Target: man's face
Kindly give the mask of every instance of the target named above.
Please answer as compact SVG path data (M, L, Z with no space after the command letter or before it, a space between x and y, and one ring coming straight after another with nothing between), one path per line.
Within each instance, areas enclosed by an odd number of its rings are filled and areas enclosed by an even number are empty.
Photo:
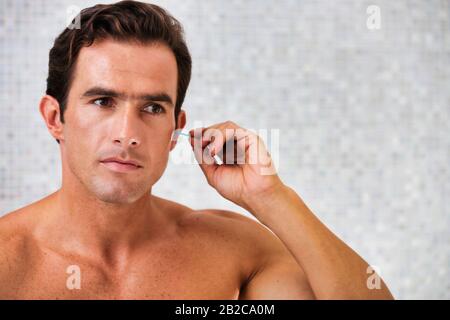
M82 48L78 57L68 98L67 108L64 114L65 122L63 132L64 138L61 144L63 163L64 179L77 179L98 199L112 203L130 203L134 202L150 191L151 187L162 175L166 167L171 146L171 133L176 129L174 116L177 85L177 67L174 54L169 48L161 44L143 45L115 42L111 40L106 40L87 47ZM119 157L125 159L133 159L139 162L142 167L128 172L117 172L110 169L99 161L109 157ZM166 95L172 102L160 101L165 98L151 97L155 95ZM130 139L134 139L137 144L129 144Z

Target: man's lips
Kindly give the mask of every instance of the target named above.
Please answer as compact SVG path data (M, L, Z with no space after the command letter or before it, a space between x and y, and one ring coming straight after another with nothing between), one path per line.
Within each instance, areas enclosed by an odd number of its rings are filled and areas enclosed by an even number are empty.
M129 172L137 170L141 168L143 168L142 167L139 162L133 159L127 159L116 157L110 157L104 159L100 161L100 163L111 171L120 172L124 173L125 172Z
M133 159L124 159L116 157L111 157L101 160L101 162L116 162L122 164L134 165L134 166L138 167L142 167L139 162Z
M137 166L133 164L128 164L115 161L101 161L100 163L109 169L116 172L128 172L137 170L141 168L140 166Z

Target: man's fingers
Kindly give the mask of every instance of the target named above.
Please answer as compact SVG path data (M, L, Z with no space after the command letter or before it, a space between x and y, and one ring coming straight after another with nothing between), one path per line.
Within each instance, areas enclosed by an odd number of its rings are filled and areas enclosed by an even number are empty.
M208 146L206 150L212 156L217 155L222 159L225 164L268 164L268 154L264 142L260 139L258 135L249 130L243 128L231 121L227 121L222 123L216 124L209 127L197 128L190 131L191 136L200 139L202 149Z
M214 170L218 167L215 163L214 158L209 155L209 151L207 147L202 147L201 145L201 141L196 142L198 143L194 143L193 148L194 155L209 184L211 185L211 180L214 175Z
M247 130L230 121L226 121L206 128L206 138L211 141L210 146L213 155L216 154L223 153L222 149L226 146L224 145L231 140L236 141L246 136Z

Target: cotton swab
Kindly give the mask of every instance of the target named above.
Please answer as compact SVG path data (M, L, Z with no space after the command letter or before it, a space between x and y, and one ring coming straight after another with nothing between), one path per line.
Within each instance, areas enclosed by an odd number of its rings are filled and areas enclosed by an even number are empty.
M180 129L176 129L178 130L175 130L173 135L172 137L172 141L176 141L179 135L188 136L186 137L190 137L192 136L188 133L182 132L182 130ZM216 154L213 157L216 163L216 164L221 165L223 164L223 162L221 158ZM210 151L208 146L205 147Z

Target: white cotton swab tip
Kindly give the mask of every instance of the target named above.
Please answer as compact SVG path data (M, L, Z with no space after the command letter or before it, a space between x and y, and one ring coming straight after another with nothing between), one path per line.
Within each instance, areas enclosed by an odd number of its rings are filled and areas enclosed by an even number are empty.
M190 134L188 133L182 132L182 129L177 129L176 131L175 129L172 135L171 141L176 141L180 135L181 135L185 136L190 137ZM216 154L213 157L216 163L216 164L221 165L223 164L223 162L221 158ZM208 146L205 147L209 149L207 150L210 151Z

